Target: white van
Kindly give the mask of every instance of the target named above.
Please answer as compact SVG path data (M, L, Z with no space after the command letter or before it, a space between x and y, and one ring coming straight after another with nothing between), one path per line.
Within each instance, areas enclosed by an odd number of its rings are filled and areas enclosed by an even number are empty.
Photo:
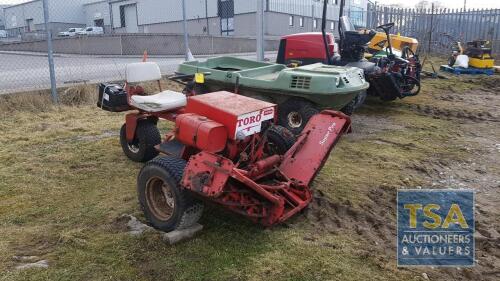
M102 27L98 27L92 26L94 27L88 27L81 31L77 32L78 35L99 35L104 34L104 29Z
M84 30L83 28L69 28L68 30L63 32L59 32L58 35L60 37L71 37L76 36L78 32L80 32Z
M7 38L7 32L4 30L0 30L0 38Z

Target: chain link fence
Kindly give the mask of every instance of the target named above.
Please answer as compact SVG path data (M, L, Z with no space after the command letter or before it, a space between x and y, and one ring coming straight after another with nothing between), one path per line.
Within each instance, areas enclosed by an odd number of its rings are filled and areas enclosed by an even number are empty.
M0 94L55 88L82 83L95 83L105 81L124 80L126 64L139 61L146 50L150 60L159 64L163 74L172 74L185 58L187 41L191 53L197 59L218 55L231 55L252 59L268 59L274 62L281 35L306 32L321 32L323 0L87 0L27 0L15 5L0 6ZM432 12L412 9L391 9L374 5L366 0L347 0L344 12L356 26L373 28L380 24L392 21L396 23L395 32L403 35L416 37L423 46L428 46L430 41L431 50L450 51L445 38L458 38L462 41L484 38L494 41L495 53L499 53L499 10L462 11L454 10L436 10ZM329 0L326 22L326 29L337 36L340 0ZM52 86L49 64L49 46L47 29L51 31L55 86Z
M454 9L434 8L434 4L431 9L409 9L393 8L368 4L367 20L369 28L376 28L378 25L391 22L396 23L392 33L417 38L420 44L420 53L430 53L439 55L444 54L450 54L452 46L455 42L461 42L463 43L475 40L489 40L492 44L492 53L496 54L500 54L500 9L484 9L480 10L476 9Z
M83 83L95 83L105 81L124 80L126 64L140 61L146 51L149 61L157 62L165 75L174 73L178 66L185 58L187 41L189 44L189 50L197 59L215 55L232 55L245 58L256 59L257 42L256 37L257 1L226 0L138 0L134 1L62 0L35 0L5 7L1 11L4 33L0 33L0 58L1 83L0 94L46 89L52 88L48 55L53 52L53 65L56 88ZM261 49L272 52L277 49L280 40L268 38L260 43ZM52 33L52 47L49 51L48 30ZM184 1L187 9L182 9ZM189 35L186 42L184 34Z

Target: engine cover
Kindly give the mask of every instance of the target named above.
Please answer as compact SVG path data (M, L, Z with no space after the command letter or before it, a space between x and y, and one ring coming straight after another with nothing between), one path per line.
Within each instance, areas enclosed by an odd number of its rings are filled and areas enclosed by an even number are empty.
M229 139L240 140L244 138L261 132L262 122L275 119L276 109L276 105L271 103L223 91L189 97L185 111L187 113L193 113L204 116L225 126L227 130Z

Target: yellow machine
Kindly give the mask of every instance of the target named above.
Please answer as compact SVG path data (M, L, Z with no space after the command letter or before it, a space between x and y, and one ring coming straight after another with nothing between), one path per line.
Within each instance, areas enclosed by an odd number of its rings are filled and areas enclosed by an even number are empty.
M491 46L491 42L486 40L476 40L471 42L467 42L467 47L463 53L469 57L469 66L477 68L494 68L494 59L491 54L492 51Z
M418 39L402 36L399 34L397 35L391 35L391 44L394 49L401 50L406 46L410 47L411 50L415 53L417 52L418 44ZM383 32L377 32L374 38L370 42L368 47L371 53L377 52L385 49L387 45L387 35Z
M456 60L457 56L463 54L469 56L469 66L474 68L485 69L494 68L494 59L491 54L492 51L491 46L491 42L486 40L474 40L476 41L467 42L465 50L460 42L455 42L452 48L453 52L448 62L449 66L453 66Z

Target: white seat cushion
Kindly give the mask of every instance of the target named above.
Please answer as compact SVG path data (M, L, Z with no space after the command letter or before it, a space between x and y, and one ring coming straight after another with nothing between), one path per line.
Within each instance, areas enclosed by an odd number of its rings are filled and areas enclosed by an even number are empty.
M126 78L128 83L136 83L143 82L160 80L162 78L160 69L157 63L153 62L141 62L137 63L131 63L126 66Z
M182 107L186 106L187 100L185 95L181 93L167 90L157 94L148 96L133 95L131 98L131 105L139 109L143 110L147 112L157 112L168 111Z

